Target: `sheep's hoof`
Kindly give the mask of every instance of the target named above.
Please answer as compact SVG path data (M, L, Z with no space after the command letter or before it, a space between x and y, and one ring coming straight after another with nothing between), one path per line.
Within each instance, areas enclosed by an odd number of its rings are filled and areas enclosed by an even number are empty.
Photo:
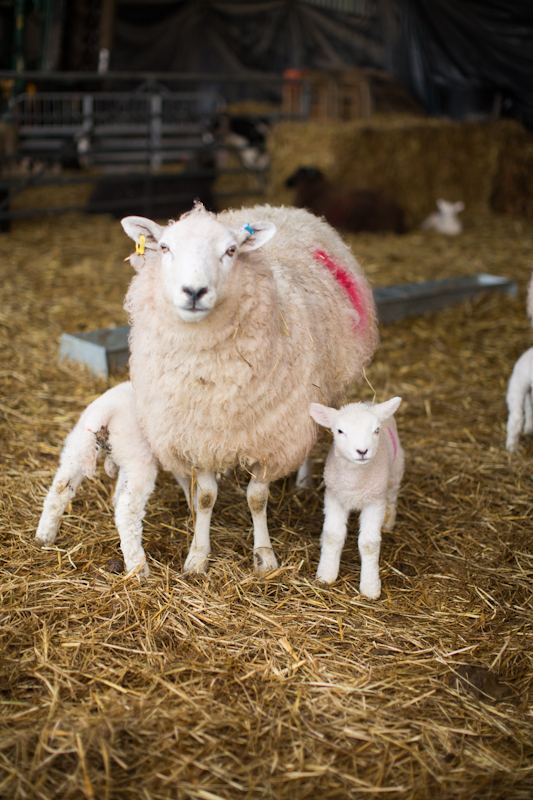
M193 554L189 554L184 565L184 573L192 573L199 574L206 573L208 569L208 556Z
M381 592L381 580L376 583L370 583L366 584L360 583L359 587L361 595L369 599L376 600L380 598Z
M267 573L278 568L278 563L276 557L272 548L262 547L254 551L254 563L255 571L259 574Z
M318 584L323 586L327 586L335 582L337 575L326 576L317 572L315 579Z

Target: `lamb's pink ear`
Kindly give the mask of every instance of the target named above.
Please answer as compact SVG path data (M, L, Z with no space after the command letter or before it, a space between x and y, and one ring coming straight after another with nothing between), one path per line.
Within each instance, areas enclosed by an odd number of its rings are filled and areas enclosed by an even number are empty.
M147 218L136 216L129 216L122 219L121 223L124 230L129 237L139 245L141 245L141 235L144 236L144 246L149 249L156 249L164 228L155 222Z
M311 403L309 409L310 416L320 425L327 428L332 428L335 423L337 411L336 409L317 403Z
M402 401L402 397L394 397L389 400L380 404L373 405L371 409L381 422L393 416L399 407Z
M237 239L240 251L245 252L249 252L259 248L265 244L275 235L277 228L271 221L255 221L252 223L247 223L237 232Z
M454 210L457 214L458 213L464 210L465 206L464 202L463 201L459 201L454 204Z

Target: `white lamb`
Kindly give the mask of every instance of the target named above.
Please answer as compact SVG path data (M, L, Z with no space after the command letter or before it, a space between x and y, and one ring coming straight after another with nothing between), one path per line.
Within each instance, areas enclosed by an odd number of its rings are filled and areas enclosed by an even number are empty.
M324 475L326 487L324 505L325 518L321 541L321 555L316 576L319 581L329 583L335 581L338 575L341 555L347 532L347 522L351 510L360 510L358 543L361 559L360 593L372 599L378 599L382 590L379 572L379 560L381 529L392 530L395 523L397 499L404 468L404 453L399 441L396 425L393 415L401 403L401 397L395 397L381 404L355 403L344 406L338 410L315 403L310 404L310 414L316 422L332 431L333 441L326 460Z
M61 517L76 492L84 477L94 478L98 456L105 456L105 470L111 478L118 476L113 502L115 509L115 519L127 572L134 570L145 576L150 574L142 544L142 523L146 504L154 488L158 470L157 463L139 426L135 411L135 392L130 381L120 384L107 391L85 409L76 425L66 438L60 457L60 465L45 500L36 535L37 542L50 545L56 538ZM189 499L188 483L180 476L176 477Z
M465 206L463 202L451 203L439 198L436 202L439 211L431 214L422 222L420 226L422 230L429 230L433 229L445 235L457 235L461 233L463 229L462 221L456 216L464 210Z
M378 340L375 308L370 288L350 249L330 226L302 209L259 207L229 211L214 216L199 205L166 228L142 217L128 217L121 221L126 232L137 244L137 252L130 259L136 271L124 304L130 316L130 371L137 393L136 411L151 448L164 469L180 474L196 473L198 501L195 534L184 570L205 572L210 551L210 520L217 493L216 473L241 466L251 475L247 495L254 526L254 561L257 572L265 572L278 567L268 533L266 514L269 482L293 472L304 462L316 440L317 429L307 412L311 400L338 403L373 355Z
M533 409L532 398L533 376L533 347L522 354L515 364L509 381L507 395L507 403L509 414L507 424L507 432L506 449L511 452L516 452L520 433L532 434L533 430Z

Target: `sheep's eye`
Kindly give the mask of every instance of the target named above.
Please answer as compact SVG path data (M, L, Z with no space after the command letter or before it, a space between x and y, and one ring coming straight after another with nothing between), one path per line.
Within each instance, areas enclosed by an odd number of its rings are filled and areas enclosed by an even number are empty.
M229 247L225 254L226 255L232 257L235 253L237 248L235 247L237 246L232 246L230 247Z
M169 251L169 247L168 246L164 244L160 244L160 247L163 253L167 253Z
M337 431L339 435L340 434L344 435L344 431L342 429L338 429Z
M379 434L380 430L379 426L378 428L375 429L374 434L377 435Z

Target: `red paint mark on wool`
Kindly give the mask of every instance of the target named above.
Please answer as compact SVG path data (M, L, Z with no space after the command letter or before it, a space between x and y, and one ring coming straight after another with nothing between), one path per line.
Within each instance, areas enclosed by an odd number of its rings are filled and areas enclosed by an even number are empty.
M388 432L392 442L393 448L393 455L394 459L395 459L397 451L397 446L396 439L393 432L390 427L387 427Z
M346 270L325 252L321 250L315 249L313 253L314 258L326 267L336 280L348 296L352 304L359 316L359 320L357 327L364 325L368 317L371 325L371 319L367 310L367 305L362 297L363 291L354 276Z

